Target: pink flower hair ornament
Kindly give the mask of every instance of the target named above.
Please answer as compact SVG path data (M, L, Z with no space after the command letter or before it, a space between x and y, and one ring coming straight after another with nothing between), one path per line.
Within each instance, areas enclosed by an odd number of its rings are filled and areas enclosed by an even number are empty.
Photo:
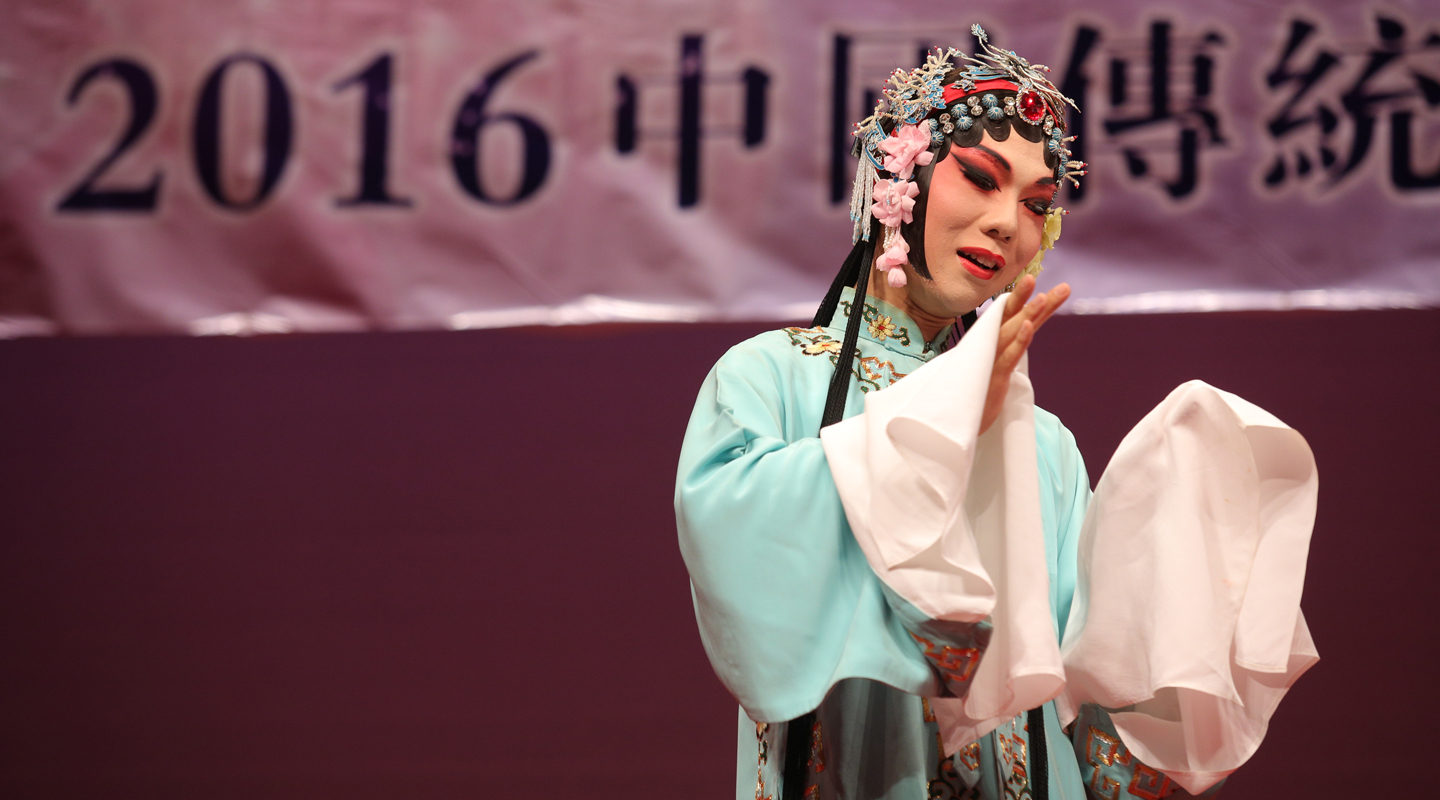
M884 243L885 249L877 260L875 266L886 274L889 285L896 288L904 287L907 283L907 276L903 266L908 263L909 245L902 236L898 235L898 228L887 228Z
M898 227L902 222L906 223L913 222L913 210L919 191L918 185L913 181L894 180L877 182L873 192L873 216L887 227Z
M883 163L884 169L897 177L888 181L876 181L873 190L871 212L885 227L884 250L874 265L884 273L890 286L899 288L907 285L907 275L902 267L908 262L909 245L899 233L899 225L913 222L913 210L919 191L918 185L911 179L915 166L928 166L934 160L934 153L929 151L933 141L929 128L914 124L898 125L893 132L876 146L886 154Z
M893 133L876 146L887 154L883 162L883 168L902 180L909 180L915 166L927 166L933 161L934 154L928 150L932 145L932 137L928 127L924 128L916 124L905 124L897 127Z

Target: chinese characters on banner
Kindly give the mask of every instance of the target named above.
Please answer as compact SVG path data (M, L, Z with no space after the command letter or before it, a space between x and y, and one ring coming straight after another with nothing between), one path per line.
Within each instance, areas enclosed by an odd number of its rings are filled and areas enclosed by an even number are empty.
M1407 193L1440 188L1440 163L1425 169L1417 167L1417 155L1423 143L1435 142L1434 130L1428 127L1440 106L1440 34L1432 30L1415 33L1399 18L1377 13L1368 36L1359 35L1338 39L1323 34L1317 23L1298 17L1290 19L1272 66L1264 75L1265 84L1279 102L1265 121L1265 130L1274 144L1275 156L1264 174L1265 187L1279 191L1298 184L1309 184L1323 191L1333 189L1362 167L1374 151L1385 151L1376 142L1377 133L1388 128L1388 158L1381 175L1393 189Z
M1330 1L1271 8L1233 2L1186 9L1116 1L1066 17L1044 2L996 5L980 15L805 2L724 7L700 3L430 2L359 8L342 2L213 8L201 17L153 0L110 10L19 0L0 12L0 267L0 335L139 332L240 333L579 323L613 320L798 319L808 317L849 246L850 134L893 69L914 67L933 45L975 49L970 23L984 24L995 44L1050 66L1053 82L1081 108L1069 114L1075 156L1092 163L1090 177L1059 200L1071 212L1043 282L1070 281L1077 312L1440 305L1440 10L1417 3L1370 7Z

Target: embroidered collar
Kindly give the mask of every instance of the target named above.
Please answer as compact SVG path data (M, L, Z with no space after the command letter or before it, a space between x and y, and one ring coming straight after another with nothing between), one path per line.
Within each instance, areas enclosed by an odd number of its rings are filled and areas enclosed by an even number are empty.
M863 318L860 336L893 351L906 354L921 360L926 360L943 351L945 342L953 329L953 324L945 327L929 342L922 340L919 326L903 310L872 296L867 296L862 314ZM848 287L842 290L833 326L844 330L848 324L849 315L854 298L854 288Z

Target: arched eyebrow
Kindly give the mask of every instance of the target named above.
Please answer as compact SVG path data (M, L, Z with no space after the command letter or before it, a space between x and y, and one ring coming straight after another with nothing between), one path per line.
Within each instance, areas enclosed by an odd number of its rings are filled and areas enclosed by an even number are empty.
M958 160L961 151L970 150L980 151L995 166L1002 170L1008 175L1013 176L1013 170L1009 162L1002 155L980 143L969 147L953 148L950 155ZM1053 175L1037 179L1033 185L1038 186L1054 186L1058 183Z
M1008 175L1013 175L1013 170L1010 164L1002 155L980 143L978 143L970 147L957 149L980 151L988 157L995 165L1001 169ZM958 152L954 154L958 157Z

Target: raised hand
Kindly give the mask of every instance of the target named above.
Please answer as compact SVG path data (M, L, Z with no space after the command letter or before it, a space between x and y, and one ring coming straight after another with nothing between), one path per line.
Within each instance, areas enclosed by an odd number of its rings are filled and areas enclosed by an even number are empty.
M1007 299L997 344L996 355L981 421L980 433L985 433L1000 415L1013 372L1038 330L1070 296L1069 284L1060 284L1048 292L1037 295L1031 301L1031 295L1035 287L1035 278L1025 274Z

